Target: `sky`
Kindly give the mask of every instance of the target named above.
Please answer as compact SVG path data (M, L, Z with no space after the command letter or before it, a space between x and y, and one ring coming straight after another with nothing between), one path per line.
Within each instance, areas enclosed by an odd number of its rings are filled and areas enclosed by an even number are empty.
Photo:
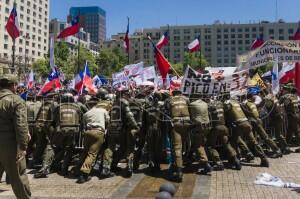
M126 31L127 19L127 15L130 19L130 34L138 29L158 27L168 25L188 25L211 24L218 20L227 23L241 23L258 22L262 20L275 21L277 15L277 19L282 19L287 22L298 22L300 19L300 0L277 0L277 10L276 7L276 0L148 0L63 0L50 0L50 19L57 18L65 22L69 12L69 8L73 6L98 6L106 11L107 22L107 38L110 38L111 35Z

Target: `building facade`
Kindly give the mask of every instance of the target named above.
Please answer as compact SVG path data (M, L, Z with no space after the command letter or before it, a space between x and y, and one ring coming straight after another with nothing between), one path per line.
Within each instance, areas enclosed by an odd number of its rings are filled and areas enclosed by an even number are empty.
M99 44L92 42L90 38L90 33L86 32L83 28L81 28L79 34L80 39L80 43L81 47L85 48L90 51L94 56L98 55L100 51L100 47ZM50 22L49 26L49 30L50 36L51 37L55 38L55 40L57 39L57 35L63 30L65 29L68 24L65 22L59 21L56 19L52 19ZM77 53L79 42L78 35L74 36L70 36L62 39L64 41L65 41L69 48L70 53L74 55L78 54Z
M80 15L79 20L81 27L83 27L86 32L90 33L91 37L91 41L95 43L98 43L105 40L106 38L106 12L102 9L99 7L93 6L95 7L71 7L69 12L68 21L69 22L71 22L72 18Z
M49 0L19 0L16 5L20 29L21 31L21 36L16 39L15 45L15 49L16 65L21 66L25 68L31 63L40 58L42 58L47 55L48 51L49 25ZM12 40L6 31L5 26L9 17L11 11L13 7L13 0L0 0L0 65L3 67L11 66L12 60L12 48L13 44Z
M223 67L235 66L236 62L236 56L249 51L252 43L258 36L263 35L264 40L272 39L279 40L290 40L298 28L298 23L286 23L281 20L274 23L263 21L259 23L247 24L222 24L217 22L210 25L175 26L170 26L169 31L170 40L169 44L162 49L162 51L171 63L179 63L184 61L184 53L187 53L187 47L189 43L200 35L201 49L202 54L211 66L225 66ZM148 64L154 64L155 61L153 49L150 42L147 37L149 35L156 42L160 39L161 35L168 29L168 26L157 28L146 28L130 37L130 41L135 41L131 44L130 55L130 61L133 62L143 61ZM117 46L122 46L124 34L113 35L111 40L106 41L102 44L103 48L111 48Z

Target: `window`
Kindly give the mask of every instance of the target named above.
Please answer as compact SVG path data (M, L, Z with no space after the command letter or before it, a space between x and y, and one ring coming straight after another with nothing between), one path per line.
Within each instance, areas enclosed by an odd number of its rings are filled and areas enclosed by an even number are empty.
M269 34L274 34L274 29L269 29Z
M252 30L254 32L256 32L257 28L256 30L256 27L253 27Z
M4 49L8 49L8 44L4 44Z
M242 28L238 28L238 32L243 32Z
M242 34L238 34L238 38L243 38L243 35Z
M218 34L217 37L217 39L221 39L221 35Z
M180 34L180 30L176 29L178 30L174 30L173 33L174 34Z
M228 45L228 41L226 41L228 40L224 41L224 45Z
M294 30L292 29L288 29L288 33L291 34L295 33L294 32Z
M231 38L234 39L235 38L235 34L231 34Z
M231 32L235 32L235 28L231 28Z
M235 44L235 40L232 40L231 43L233 46Z
M279 34L284 34L284 29L279 29Z
M226 33L224 36L224 39L228 39L228 35Z
M190 29L184 29L184 34L190 34Z
M279 40L284 40L284 36L279 36Z
M7 41L8 39L8 35L4 35L4 40Z

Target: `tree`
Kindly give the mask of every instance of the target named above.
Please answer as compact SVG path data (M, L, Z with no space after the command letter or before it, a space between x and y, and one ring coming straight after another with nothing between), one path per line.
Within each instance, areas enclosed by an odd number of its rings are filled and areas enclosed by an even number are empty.
M126 59L117 48L116 48L111 51L107 50L102 50L98 56L96 58L96 63L98 67L98 74L102 74L106 76L111 76L112 73L119 71L126 65Z
M33 70L40 76L43 77L43 78L48 76L49 74L49 60L47 59L39 59L35 61L32 65Z
M200 57L198 53L190 53L186 52L184 55L184 59L183 64L185 67L189 65L190 66L196 70L203 69L208 66L209 66L209 64L206 59L205 59L202 54L201 64L200 61Z

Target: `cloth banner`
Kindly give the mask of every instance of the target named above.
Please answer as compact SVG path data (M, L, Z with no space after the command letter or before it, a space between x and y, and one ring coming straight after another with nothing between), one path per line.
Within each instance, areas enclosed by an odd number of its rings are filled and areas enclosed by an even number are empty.
M257 73L252 77L252 81L253 81L258 85L260 85L258 86L262 89L266 89L267 88L264 82L261 78L259 74Z
M124 71L123 69L125 75L129 77L138 75L143 73L144 65L143 61L142 63L141 61L140 63L128 65L124 67Z
M236 71L237 67L206 67L205 70L210 71L208 72L214 76L214 77L219 78L217 77L227 76L232 74Z
M156 73L155 68L154 66L151 66L144 68L143 73L143 77L144 81L150 80L152 79L156 79L157 77Z
M112 74L112 77L113 81L112 86L114 88L118 88L122 86L122 85L126 87L127 89L128 87L128 83L129 79L128 76L125 75L124 71L123 71L116 73Z
M214 76L210 74L202 74L196 71L189 66L188 66L185 72L184 79L183 77L181 88L182 93L187 95L196 94L214 95L229 92L233 95L235 95L247 92L247 84L249 76L249 70L246 70L233 73L229 75L224 76L221 78L214 78Z
M299 62L300 60L300 41L288 40L283 41L279 40L268 40L260 47L243 55L237 56L237 66L239 66L237 70L239 71L258 67L263 66L271 62L275 62L277 57L278 57L278 63L287 62Z

